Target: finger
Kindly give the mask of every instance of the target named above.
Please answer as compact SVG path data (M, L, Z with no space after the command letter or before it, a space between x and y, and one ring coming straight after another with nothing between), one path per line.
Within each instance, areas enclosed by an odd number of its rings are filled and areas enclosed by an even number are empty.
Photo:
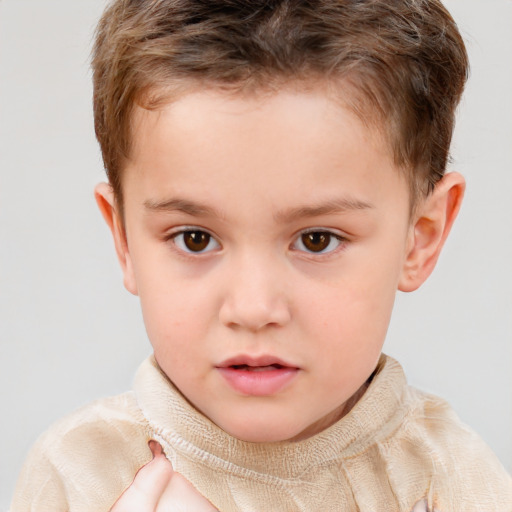
M162 446L156 441L152 439L147 443L154 458L158 455L162 455L164 453L163 450Z
M146 465L142 467L136 475L132 485L136 489L145 494L156 494L161 495L166 487L173 473L173 469L171 463L167 460L160 444L153 440L149 445L154 457L152 461Z
M172 466L166 458L160 445L156 441L149 446L154 456L153 460L141 468L137 473L131 485L122 495L115 504L110 512L153 512L161 498L163 493L170 481L173 474Z
M425 500L421 500L420 502L416 503L416 504L411 512L428 512L427 503L427 501Z
M218 512L218 510L204 497L195 489L193 485L180 474L176 472L174 472L162 496L157 508L157 512Z

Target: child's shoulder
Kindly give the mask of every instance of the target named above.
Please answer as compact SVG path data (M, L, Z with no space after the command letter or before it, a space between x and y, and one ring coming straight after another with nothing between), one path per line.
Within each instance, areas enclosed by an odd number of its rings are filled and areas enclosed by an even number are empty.
M370 482L366 489L379 487L392 489L392 494L411 508L420 499L427 499L429 510L437 509L443 512L500 512L512 509L512 479L493 452L477 434L463 423L445 400L431 394L420 391L408 384L401 365L391 357L383 356L367 391L348 416L340 421L351 425L355 424L358 442L354 443L359 449L352 457L343 461L344 467ZM364 461L371 461L365 466Z
M402 438L407 439L414 439L418 437L422 439L424 448L429 452L434 463L438 462L438 469L449 469L454 462L459 463L465 460L477 460L481 463L487 461L495 467L501 467L497 457L478 434L461 420L455 411L445 399L430 393L418 389L407 385L406 396L407 410L403 418L403 422L401 426ZM454 457L457 452L458 456Z
M137 470L152 458L148 448L149 432L146 422L138 407L133 391L123 394L98 400L77 410L51 426L38 440L30 451L19 478L11 510L15 512L36 509L40 512L68 510L75 495L90 496L90 503L81 502L75 510L92 510L99 506L109 509L117 498L131 482ZM84 492L84 487L88 488L90 492Z
M149 439L147 432L147 423L138 406L134 393L130 391L122 394L96 400L80 408L56 422L44 433L40 437L31 451L37 451L51 462L57 464L57 457L62 454L68 456L73 453L77 458L89 456L94 453L99 457L103 454L109 458L115 457L115 453L129 446L131 451L134 445L133 441L142 438L146 444Z
M490 448L475 431L462 422L450 405L442 398L407 386L406 391L407 411L399 428L399 433L390 439L389 449L406 455L399 470L400 475L396 474L397 467L393 469L394 477L406 478L408 474L424 472L428 475L430 494L437 510L481 510L477 506L485 496L486 510L508 510L512 505L512 478Z

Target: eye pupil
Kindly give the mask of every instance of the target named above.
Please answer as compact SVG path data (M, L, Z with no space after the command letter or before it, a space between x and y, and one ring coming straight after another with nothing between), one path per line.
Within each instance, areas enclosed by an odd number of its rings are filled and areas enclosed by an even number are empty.
M202 251L207 248L210 241L211 236L207 233L202 231L188 231L183 234L183 239L186 246L190 251L198 252Z
M305 247L309 250L313 252L320 252L324 250L329 246L331 237L330 233L322 232L310 232L302 235L302 241Z

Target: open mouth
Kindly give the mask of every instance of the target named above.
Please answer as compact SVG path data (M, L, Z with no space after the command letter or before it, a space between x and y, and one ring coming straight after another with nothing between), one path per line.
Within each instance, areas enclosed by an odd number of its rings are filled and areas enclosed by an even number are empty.
M229 367L235 369L233 370L238 370L254 372L268 371L277 370L285 368L285 366L279 364L275 364L262 366L252 366L245 364L242 364L238 365L232 365Z
M237 392L247 396L270 396L280 392L292 382L300 372L300 369L277 359L272 356L265 356L257 358L253 358L246 356L240 356L223 362L217 369L229 386Z

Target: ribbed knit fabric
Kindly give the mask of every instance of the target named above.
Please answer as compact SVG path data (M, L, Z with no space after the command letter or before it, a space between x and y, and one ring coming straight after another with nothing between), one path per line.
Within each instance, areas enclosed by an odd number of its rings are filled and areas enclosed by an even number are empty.
M146 442L151 438L159 440L175 470L181 473L222 512L313 512L318 511L411 512L414 507L442 512L512 512L512 479L480 438L461 423L444 401L408 387L399 363L383 355L368 389L348 414L330 428L306 440L280 443L247 443L231 437L192 407L161 371L153 358L146 359L137 373L133 393L99 401L61 421L42 437L33 449L20 476L11 512L107 511L131 482L136 471L151 458ZM416 505L424 499L427 506Z

